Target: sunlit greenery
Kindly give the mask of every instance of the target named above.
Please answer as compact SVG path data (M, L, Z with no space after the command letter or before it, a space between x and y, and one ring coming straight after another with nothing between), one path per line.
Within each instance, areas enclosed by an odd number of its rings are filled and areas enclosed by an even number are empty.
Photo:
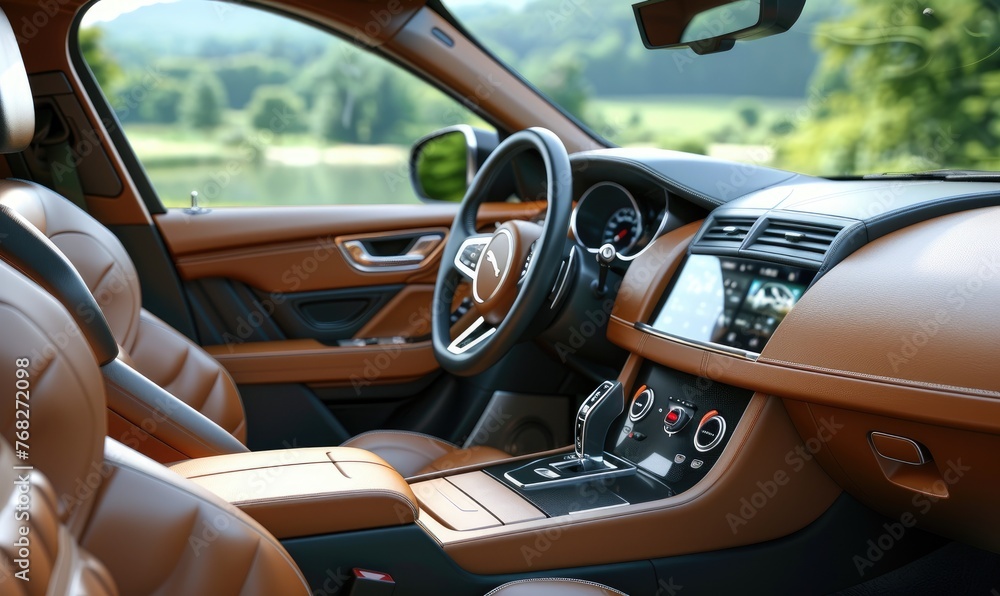
M1000 169L1000 23L997 4L990 2L939 0L929 10L914 2L893 3L853 0L854 10L845 18L818 26L813 42L823 56L813 82L817 97L796 133L781 146L781 159L792 168L818 164L824 172L837 173L922 170L946 167Z
M548 0L447 4L474 35L557 103L613 143L676 149L825 175L844 175L951 167L1000 169L1000 23L996 6L983 0L936 0L931 7L914 1L808 0L800 21L786 34L739 44L732 51L701 57L687 51L647 51L641 45L628 1ZM340 39L300 23L236 4L182 0L142 8L81 30L80 47L158 188L170 188L167 201L185 201L187 190L207 186L218 167L252 167L255 176L281 170L284 182L274 187L310 189L316 195L274 197L274 202L415 201L406 172L406 151L413 141L434 130L457 123L485 124L456 101L405 71ZM366 196L332 196L321 182L328 177L347 177L367 167ZM299 187L289 182L297 167L319 169L318 183ZM269 198L235 194L231 184L220 193L217 203L266 202Z

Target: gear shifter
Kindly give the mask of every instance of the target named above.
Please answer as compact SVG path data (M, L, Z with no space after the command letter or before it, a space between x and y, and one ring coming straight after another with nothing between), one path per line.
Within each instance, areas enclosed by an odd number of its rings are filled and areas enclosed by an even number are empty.
M581 405L576 416L574 436L575 453L577 458L582 460L587 459L599 462L603 461L604 445L608 431L612 423L624 411L624 392L620 382L604 381Z
M535 460L504 473L504 479L513 485L524 490L540 489L555 484L590 481L600 477L629 475L635 473L635 466L616 456L604 452L604 446L610 426L623 413L625 405L624 390L621 383L616 381L604 381L584 401L576 415L574 429L574 452L570 454L559 454Z

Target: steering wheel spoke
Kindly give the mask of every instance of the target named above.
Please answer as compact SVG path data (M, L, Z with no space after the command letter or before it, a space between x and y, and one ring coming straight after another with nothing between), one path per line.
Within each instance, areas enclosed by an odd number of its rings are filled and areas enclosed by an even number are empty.
M461 244L453 262L455 269L468 279L472 281L475 277L478 265L483 251L490 242L492 235L486 234L476 234L469 237Z
M497 363L514 345L528 335L532 323L547 300L561 266L572 207L572 170L567 152L561 141L550 130L531 128L512 134L492 152L472 182L455 217L444 252L435 288L432 316L432 341L436 358L444 369L454 374L474 375ZM525 152L535 152L545 164L547 212L543 224L515 219L501 223L491 235L478 234L475 227L480 206L496 194L494 186L501 173L514 158ZM466 281L471 282L470 308L452 325L455 294Z
M496 328L485 321L485 319L472 309L469 314L473 314L477 317L470 323L466 320L472 317L463 317L454 327L460 329L464 328L449 345L447 349L453 354L462 354L488 338L496 332Z

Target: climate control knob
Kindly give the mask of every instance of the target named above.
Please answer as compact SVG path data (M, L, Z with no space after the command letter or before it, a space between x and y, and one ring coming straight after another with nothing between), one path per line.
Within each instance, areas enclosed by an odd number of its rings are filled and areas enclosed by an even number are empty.
M696 429L694 436L694 445L698 452L707 452L713 449L719 445L723 439L727 428L725 419L721 416L717 410L711 410L703 416Z
M645 417L651 409L655 399L653 390L643 385L635 395L630 406L629 413L629 419L635 423Z

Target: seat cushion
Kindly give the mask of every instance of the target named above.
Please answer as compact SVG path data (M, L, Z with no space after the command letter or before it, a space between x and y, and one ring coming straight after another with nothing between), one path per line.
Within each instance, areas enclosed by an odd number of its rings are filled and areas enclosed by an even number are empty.
M107 566L123 594L230 594L248 596L279 594L310 594L308 585L284 547L261 525L212 493L111 439L105 443L106 463L98 501L80 543Z
M487 594L487 596L609 596L616 595L627 596L622 592L598 583L582 580L566 578L539 578L535 579L514 581L500 586Z
M30 471L14 470L18 463L11 448L4 439L0 437L0 591L4 594L86 594L92 596L110 596L118 593L114 580L102 563L78 545L75 538L60 519L58 500L49 480L37 469ZM28 511L18 510L20 500L25 494L29 500ZM23 556L19 539L27 545L27 557Z
M417 475L505 459L510 457L507 453L491 447L477 446L464 449L430 435L406 431L383 431L379 430L360 434L343 443L343 446L364 449L375 453L386 461L404 477L411 477Z

